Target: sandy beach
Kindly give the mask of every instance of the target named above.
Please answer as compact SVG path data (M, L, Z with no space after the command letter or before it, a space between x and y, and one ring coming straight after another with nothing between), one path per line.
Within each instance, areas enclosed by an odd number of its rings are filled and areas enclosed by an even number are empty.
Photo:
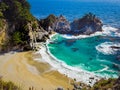
M11 81L13 82L22 88L22 90L29 90L30 87L33 87L34 89L35 90L54 90L58 87L62 87L66 90L68 88L72 89L73 87L70 83L74 82L69 78L68 78L64 75L60 74L58 71L52 70L51 66L50 65L43 62L34 61L32 57L37 58L42 56L38 55L34 55L33 57L33 52L31 51L27 52L18 52L20 53L11 52L4 54L0 55L0 76L2 76L4 81Z

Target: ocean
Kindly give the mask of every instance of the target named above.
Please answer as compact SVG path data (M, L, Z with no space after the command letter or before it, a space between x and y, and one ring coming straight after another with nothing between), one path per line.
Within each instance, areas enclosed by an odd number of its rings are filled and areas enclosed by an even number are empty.
M71 22L76 19L80 18L85 14L89 12L93 12L96 16L100 18L103 23L103 32L101 33L99 32L95 34L88 36L87 35L73 36L63 35L57 34L52 37L46 45L47 45L48 52L52 57L58 61L62 62L66 65L78 69L93 73L98 76L102 77L111 78L117 78L120 74L120 60L118 60L118 57L120 57L120 50L118 49L112 49L111 47L113 46L120 47L120 2L94 2L86 2L63 0L27 0L30 2L31 6L31 13L36 17L39 19L46 18L48 15L53 14L57 16L61 15L62 14L63 15Z

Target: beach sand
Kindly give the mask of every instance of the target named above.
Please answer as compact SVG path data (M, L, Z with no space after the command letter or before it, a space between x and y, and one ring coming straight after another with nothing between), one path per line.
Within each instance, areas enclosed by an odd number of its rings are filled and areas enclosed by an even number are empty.
M33 57L37 57L41 58L40 55L37 55L35 56L33 51L28 51L30 52L20 52L18 53L12 52L0 55L0 76L2 76L4 81L11 81L18 85L18 86L22 88L22 90L29 90L30 86L31 87L35 88L32 90L54 90L58 87L62 87L66 90L67 90L68 87L71 90L73 89L73 86L70 84L74 81L73 80L69 78L64 75L59 73L58 71L52 70L51 66L50 65L43 62L40 62L33 60Z

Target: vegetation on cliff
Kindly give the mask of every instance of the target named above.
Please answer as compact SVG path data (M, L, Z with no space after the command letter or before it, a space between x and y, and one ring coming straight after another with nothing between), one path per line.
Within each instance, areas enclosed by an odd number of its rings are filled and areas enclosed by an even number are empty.
M92 90L120 90L120 77L117 79L111 79L111 78L107 80L105 80L103 79L96 83L91 89Z
M7 82L3 81L0 77L0 90L20 90L20 88L16 85L13 83L9 81L10 82Z
M43 19L39 21L30 13L30 7L29 3L25 0L0 0L0 36L3 36L1 40L0 38L0 42L3 44L0 43L0 47L1 45L4 51L7 48L19 49L27 49L27 50L31 49L30 42L32 39L32 42L39 41L45 41L47 37L48 38L47 34L48 33L43 30L49 31L49 27L51 27L51 29L54 29L53 26L57 21L55 20L59 20L59 25L62 26L65 31L65 33L67 33L66 30L71 33L69 29L75 30L76 32L72 32L73 34L77 32L77 34L79 30L83 35L84 31L86 31L85 34L90 34L96 31L100 31L102 30L101 25L102 27L102 22L94 15L90 13L87 14L82 18L78 20L76 20L72 23L71 24L71 29L69 24L64 17L57 18L56 16L52 15L49 16L45 19ZM119 90L120 88L120 78L116 80L115 79L103 80L101 80L94 85L91 89L92 90L106 90L109 88L113 90ZM5 88L5 90L18 90L16 86L13 83L9 82L5 82L0 79L0 89ZM56 27L59 29L57 30L61 30L61 27ZM90 30L92 29L93 31ZM87 29L86 27L87 25ZM76 31L77 29L78 31ZM59 31L61 32L63 31ZM3 43L4 41L4 45ZM32 35L29 35L30 34ZM4 40L5 39L7 40Z
M30 12L30 7L29 3L25 0L1 0L0 3L0 30L3 31L3 29L6 33L6 37L3 37L8 41L4 41L4 45L2 45L2 47L6 47L6 50L8 46L9 50L18 49L24 50L24 49L28 50L32 48L31 47L30 45L31 39L36 39L36 37L37 36L33 35L33 32L40 32L44 33L44 30L41 31L41 26L40 26L38 21ZM31 36L30 37L29 33L32 32ZM34 40L32 40L32 41L36 41ZM4 48L3 50L5 50ZM7 25L4 25L5 24ZM34 38L31 38L32 37Z
M13 22L19 21L20 22L26 22L31 21L35 19L30 12L30 7L29 3L25 0L2 0L1 5L2 3L2 11L5 18L10 21Z

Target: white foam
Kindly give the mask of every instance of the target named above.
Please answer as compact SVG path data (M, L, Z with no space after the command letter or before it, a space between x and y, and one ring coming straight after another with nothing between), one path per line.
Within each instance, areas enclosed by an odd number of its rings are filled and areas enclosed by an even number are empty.
M107 25L108 26L104 25L103 27L103 31L102 35L107 36L120 37L119 33L120 35L120 33L116 32L118 31L118 29Z
M109 67L106 65L100 65L104 67L104 68L93 72L102 72L108 70Z
M107 36L120 37L120 33L117 32L118 29L107 25L105 25L102 27L103 31L99 31L94 33L90 35L80 35L76 36L72 35L60 35L63 37L69 39L78 39L85 38L92 37L100 35L103 36Z
M97 50L101 53L106 54L104 55L116 54L118 50L119 52L120 50L120 49L111 48L111 46L120 47L120 43L109 42L105 42L101 44L97 46L96 45L96 50Z
M76 80L84 83L88 85L92 85L91 86L97 81L95 80L99 80L101 77L96 75L94 73L83 70L79 68L78 70L78 68L67 65L64 61L63 63L62 60L59 60L50 53L49 48L47 45L50 41L51 40L47 40L47 42L43 44L42 42L41 47L41 49L37 52L40 53L42 58L41 60L45 62L50 64L53 68L53 69L58 71L63 74L64 74L73 79L77 79ZM74 36L60 35L63 37L69 39L73 39L73 38L75 39L84 38L96 36L101 35L106 35L104 36L108 35L112 34L110 33L116 31L117 29L109 27L102 27L104 28L103 31L104 32L97 32L93 34L89 35L84 35ZM103 46L104 50L102 48L102 51L99 47L98 49L99 46L97 46L96 49L101 52L103 52L101 53L105 52L105 54L109 51L109 47L108 49L107 52ZM106 67L102 70L105 70L109 67ZM92 80L89 78L94 77L94 79ZM52 38L55 34L51 36L49 37ZM103 76L105 75L101 76L104 77L107 75Z
M49 50L47 50L48 47L42 44L42 46L40 50L39 51L40 55L41 54L43 62L44 60L45 62L50 64L53 68L53 69L58 71L63 74L64 74L73 79L77 79L76 80L84 83L88 85L92 85L91 86L97 81L95 80L99 80L100 78L100 77L95 75L94 73L90 72L80 69L70 66L59 60L51 54ZM89 79L92 77L94 77L94 79L92 80Z
M78 39L91 37L95 36L102 35L102 32L96 32L96 33L89 35L80 35L76 36L72 35L60 35L63 37L69 39Z

